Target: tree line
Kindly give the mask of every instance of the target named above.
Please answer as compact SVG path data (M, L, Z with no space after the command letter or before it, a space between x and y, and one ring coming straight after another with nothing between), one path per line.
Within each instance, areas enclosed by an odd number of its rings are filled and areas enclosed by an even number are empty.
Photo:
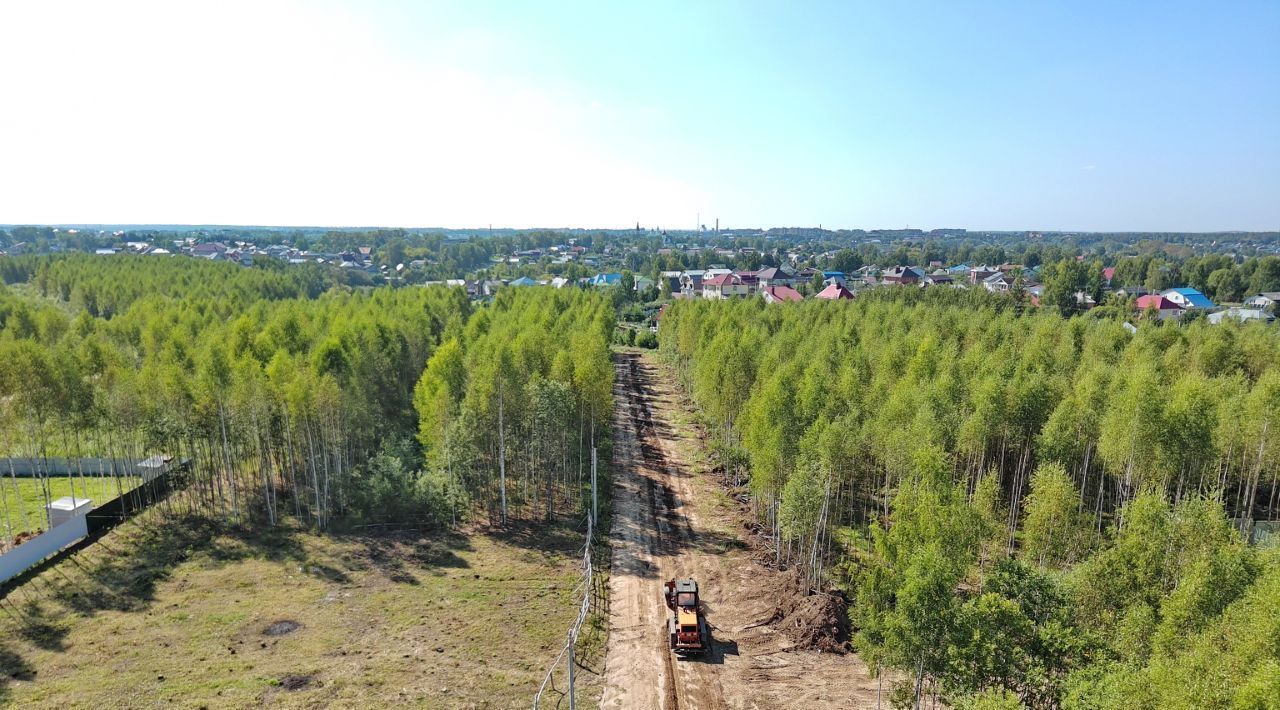
M505 438L515 482L545 486L545 476L559 476L555 490L567 503L568 467L560 460L580 453L583 427L593 427L597 438L607 418L612 372L606 345L612 322L596 298L583 293L566 302L529 290L508 294L491 306L474 306L462 289L424 288L353 289L331 284L321 272L249 268L191 259L68 256L0 261L9 286L0 288L0 447L8 456L133 459L163 454L188 462L186 487L169 503L191 512L245 524L273 524L286 515L319 528L382 523L446 524L502 491L465 452L486 450L490 431ZM450 352L466 354L459 422L449 429L458 456L440 467L425 464L440 442L428 437L419 445L421 398L414 395L435 386L427 364L447 362ZM484 370L490 348L505 355L496 369ZM490 427L493 407L502 408L502 426ZM487 401L484 388L500 381L498 396ZM532 451L524 436L540 436ZM524 506L523 488L513 499Z
M1280 331L1260 325L1165 327L1145 323L1133 334L1118 321L1019 309L1008 300L972 291L885 289L846 303L678 302L663 316L659 346L715 433L714 454L727 475L749 486L757 513L771 532L776 562L803 568L814 586L833 583L850 593L856 646L873 669L895 669L910 679L893 690L900 706L932 694L961 707L1163 707L1252 703L1275 692L1280 649L1270 642L1280 630L1280 556L1247 545L1239 529L1280 515Z
M607 460L609 450L608 424L612 416L613 369L609 347L615 320L612 302L604 295L573 289L524 289L504 289L490 308L480 309L460 332L451 334L429 359L413 396L418 414L418 436L429 469L457 482L489 510L492 519L504 523L514 516L551 518L560 510L576 511L589 487L593 446L599 460Z

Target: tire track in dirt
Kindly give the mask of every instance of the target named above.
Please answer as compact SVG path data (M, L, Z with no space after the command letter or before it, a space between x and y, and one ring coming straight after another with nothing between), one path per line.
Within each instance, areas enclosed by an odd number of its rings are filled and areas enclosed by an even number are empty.
M667 610L662 600L662 583L669 578L690 575L686 562L695 533L681 510L683 503L670 479L673 474L658 435L650 405L648 378L636 355L621 354L616 358L614 471L612 547L610 642L606 654L602 708L698 709L723 707L714 673L697 660L677 660L666 645L665 628Z
M788 588L782 574L755 561L741 538L744 520L734 504L717 505L717 499L728 501L710 477L688 472L684 455L693 455L702 445L688 428L675 428L685 401L663 370L649 354L624 353L616 355L614 446L610 633L605 663L602 708L656 710L730 708L876 708L876 684L857 655L835 655L792 649L783 634L760 621L770 617L779 594ZM711 629L712 650L703 657L679 660L667 649L662 583L677 576L697 579Z

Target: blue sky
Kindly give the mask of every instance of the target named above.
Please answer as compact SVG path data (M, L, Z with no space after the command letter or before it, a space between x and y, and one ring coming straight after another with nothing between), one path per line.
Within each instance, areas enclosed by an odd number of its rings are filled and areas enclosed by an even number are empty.
M0 95L29 111L0 111L0 158L13 167L0 175L0 222L189 222L431 226L691 226L720 217L722 226L933 227L1089 230L1279 229L1280 213L1280 3L944 3L684 3L271 2L216 3L34 3L0 8L0 66L30 66L28 73L0 73Z

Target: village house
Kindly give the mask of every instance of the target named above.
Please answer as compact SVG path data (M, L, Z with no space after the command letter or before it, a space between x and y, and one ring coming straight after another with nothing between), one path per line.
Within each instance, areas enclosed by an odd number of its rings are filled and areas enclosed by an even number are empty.
M216 259L229 250L228 246L221 242L207 242L193 246L190 252L193 256L205 258Z
M757 272L758 286L762 289L775 286L794 287L797 283L797 277L781 267L767 267Z
M803 295L794 289L788 286L767 286L762 288L760 292L765 302L770 304L803 301Z
M1015 279L1010 273L997 271L997 272L989 275L982 280L983 287L992 292L999 293L1007 293L1013 286Z
M881 277L882 282L889 285L918 285L924 278L924 273L915 267L909 266L895 266L883 273Z
M1272 308L1278 303L1280 303L1280 292L1262 292L1246 300L1245 305L1255 308L1264 309Z
M1233 320L1242 323L1253 321L1268 323L1274 320L1275 316L1263 310L1255 308L1240 308L1232 307L1225 310L1213 313L1207 316L1209 323L1219 324L1226 320Z
M843 283L833 282L817 294L816 298L827 300L850 300L854 298L853 292L846 287Z
M971 267L968 272L970 284L980 284L993 275L1000 273L1000 270L996 267L984 266Z
M1136 305L1139 311L1144 313L1155 312L1157 320L1163 320L1180 317L1185 310L1181 305L1162 295L1153 294L1141 296L1137 300Z
M753 293L757 291L758 287L758 272L754 271L739 271L734 273L739 279L748 289L748 293Z
M951 274L947 270L939 268L926 276L924 283L932 285L951 285L954 280Z
M750 292L749 287L736 275L732 273L714 275L704 280L702 284L702 298L717 300L727 299L737 296L747 296Z
M702 290L703 281L706 276L705 272L701 270L690 270L683 273L680 277L680 286L679 293L680 297L689 298L693 298L701 294Z
M1196 309L1211 310L1217 307L1208 297L1196 289L1187 287L1164 290L1161 295L1185 309Z
M621 273L601 273L587 279L587 286L601 287L612 286L619 284L622 278Z
M673 295L679 293L681 289L681 272L677 271L663 271L660 275L659 284L660 290Z

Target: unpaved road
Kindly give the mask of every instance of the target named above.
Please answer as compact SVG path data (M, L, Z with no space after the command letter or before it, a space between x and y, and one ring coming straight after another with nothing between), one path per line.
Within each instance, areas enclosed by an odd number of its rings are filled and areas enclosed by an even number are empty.
M714 504L722 499L709 477L694 475L683 462L684 455L701 445L689 430L672 426L682 404L665 371L647 354L622 353L616 357L615 418L610 635L606 654L602 708L652 709L876 707L876 683L855 655L837 655L787 649L785 637L760 622L770 616L775 595L784 587L781 575L753 561L737 538L742 523L734 506ZM662 582L675 577L695 577L713 630L713 651L704 657L679 660L666 647Z

